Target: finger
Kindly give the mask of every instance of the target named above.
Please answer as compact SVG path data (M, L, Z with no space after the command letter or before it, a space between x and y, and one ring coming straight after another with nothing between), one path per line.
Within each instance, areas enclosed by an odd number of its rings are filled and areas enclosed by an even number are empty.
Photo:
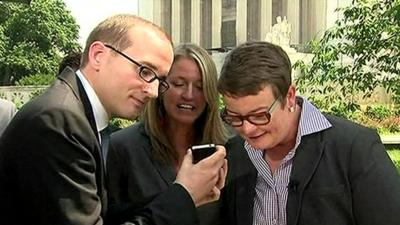
M222 189L225 185L226 175L225 171L221 168L219 172L220 172L219 174L219 178L216 184L216 186L220 189Z
M224 185L224 179L225 181L224 176L224 172L222 168L221 168L219 172L219 178L216 184L216 186L218 189L222 189Z
M226 178L228 170L228 163L226 159L224 159L224 164L222 168L220 169L219 180L217 183L217 187L220 189L221 189L225 186Z
M220 196L221 192L219 188L215 186L212 190L212 195L211 197L212 201L218 200Z
M216 149L219 154L221 154L221 157L224 158L226 157L226 150L224 146L220 145L216 145Z
M193 163L193 157L191 149L188 149L186 154L185 155L183 160L182 165L188 165L186 164L192 165Z
M223 168L225 174L224 175L225 179L226 178L228 171L228 163L227 159L224 159L224 164L222 168Z
M210 156L205 159L200 161L199 163L206 164L208 165L206 166L210 166L216 169L222 167L224 162L223 161L222 159L224 159L226 154L225 148L223 146L217 145L216 148L216 152L214 153Z
M220 145L216 145L216 152L209 157L212 158L213 158L217 160L221 160L221 159L225 158L226 154L226 152L225 147Z

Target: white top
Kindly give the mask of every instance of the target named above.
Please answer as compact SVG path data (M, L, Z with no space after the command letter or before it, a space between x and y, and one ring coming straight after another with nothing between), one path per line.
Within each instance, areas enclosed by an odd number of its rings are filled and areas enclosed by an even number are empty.
M84 89L89 99L93 112L96 124L96 126L100 142L101 143L100 131L105 128L107 127L109 120L107 113L103 105L94 90L89 82L80 70L77 70L76 73L78 77L81 81Z

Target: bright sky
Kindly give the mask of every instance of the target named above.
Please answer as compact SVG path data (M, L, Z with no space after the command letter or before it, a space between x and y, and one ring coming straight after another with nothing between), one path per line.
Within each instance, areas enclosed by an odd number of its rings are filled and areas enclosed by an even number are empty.
M82 0L64 0L67 6L67 7L75 18L80 27L80 37L79 42L83 48L87 37L92 29L100 22L106 18L112 15L119 13L127 13L138 14L138 5L137 0Z

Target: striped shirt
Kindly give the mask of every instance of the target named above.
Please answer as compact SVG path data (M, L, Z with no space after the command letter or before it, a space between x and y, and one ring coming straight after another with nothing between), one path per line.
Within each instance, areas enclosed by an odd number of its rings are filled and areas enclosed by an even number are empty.
M301 107L301 112L295 146L284 158L275 173L273 175L268 165L263 156L264 151L261 149L255 149L246 141L244 145L247 152L251 160L258 172L257 180L255 189L256 193L254 200L253 217L253 225L286 225L286 206L288 194L288 188L293 159L297 148L301 141L301 137L310 134L324 130L332 126L330 123L319 110L303 97L296 97Z

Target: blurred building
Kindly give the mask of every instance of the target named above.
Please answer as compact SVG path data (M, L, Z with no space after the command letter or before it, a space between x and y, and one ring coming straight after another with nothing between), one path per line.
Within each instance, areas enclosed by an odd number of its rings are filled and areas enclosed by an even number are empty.
M286 17L292 27L291 38L291 45L297 45L306 43L315 37L322 34L324 30L332 26L340 16L334 9L345 6L351 3L351 0L138 0L138 11L140 16L152 21L161 26L169 33L170 33L175 44L186 42L191 42L199 44L205 48L220 48L233 47L240 43L250 40L264 40L267 33L270 32L271 26L275 24L277 16Z

